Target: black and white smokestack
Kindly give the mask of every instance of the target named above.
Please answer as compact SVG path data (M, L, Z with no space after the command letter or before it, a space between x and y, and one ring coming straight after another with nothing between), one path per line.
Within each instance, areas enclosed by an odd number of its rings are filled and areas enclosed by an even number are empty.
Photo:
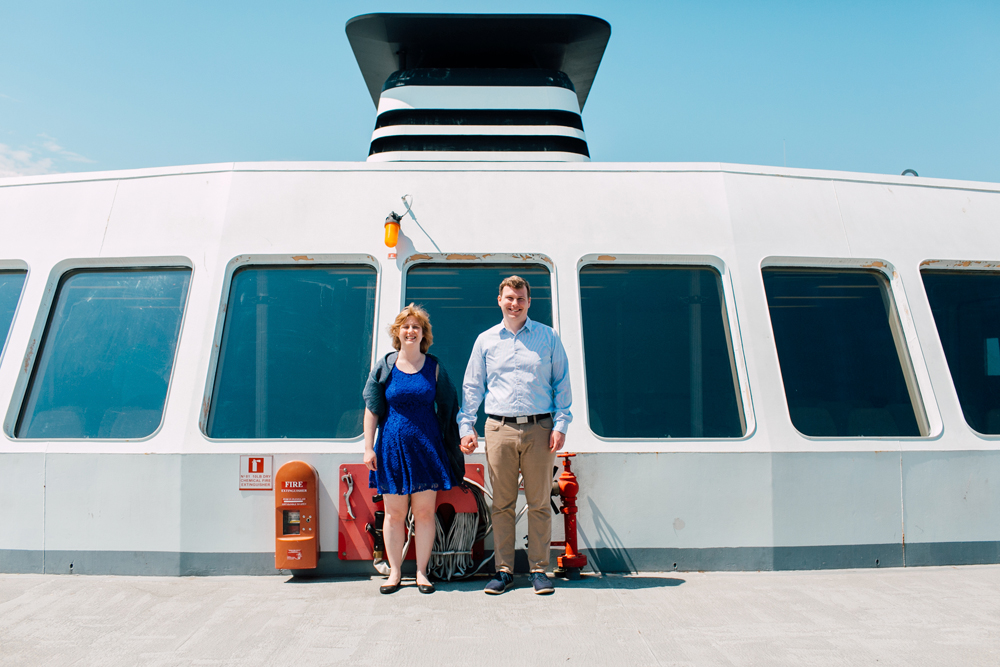
M610 26L602 20L587 16L378 14L358 17L348 22L347 33L378 111L368 161L588 161L590 157L580 114L610 35Z

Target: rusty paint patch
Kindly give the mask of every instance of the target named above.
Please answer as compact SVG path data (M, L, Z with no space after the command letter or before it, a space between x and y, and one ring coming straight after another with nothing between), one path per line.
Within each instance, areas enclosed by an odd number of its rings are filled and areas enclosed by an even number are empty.
M862 268L878 268L882 269L889 268L886 264L880 261L874 261L868 264L862 265Z
M480 259L480 256L472 254L450 254L446 256L446 260L455 261L459 261L476 260Z
M296 255L291 257L294 261L314 261L314 259L306 255Z
M428 260L432 259L431 255L427 254L414 254L416 255L411 255L407 257L404 261L404 265L414 261L423 260Z
M209 416L210 408L210 401L207 396L203 401L202 414L203 412L203 421L207 421Z
M28 373L37 340L38 339L32 339L25 357L24 370L25 373Z
M616 256L606 255L601 255L597 257L599 261L616 261Z
M944 260L926 260L920 263L920 267L936 264L940 264L950 268L966 268L973 267L990 269L1000 267L999 263L977 260L952 261Z

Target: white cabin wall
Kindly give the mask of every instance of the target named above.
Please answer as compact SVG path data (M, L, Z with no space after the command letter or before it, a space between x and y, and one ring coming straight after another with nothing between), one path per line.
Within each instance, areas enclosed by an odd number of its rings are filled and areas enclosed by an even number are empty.
M221 172L187 174L170 177L170 187L157 186L164 178L124 180L119 189L105 247L105 256L179 256L188 258L193 265L188 297L161 429L146 441L139 443L120 443L118 451L125 453L152 452L172 454L184 451L192 416L200 409L201 395L194 388L204 384L205 370L212 345L211 332L214 328L221 288L220 276L227 260L219 258L219 239L224 228L232 178L230 170ZM95 442L93 451L100 451L100 444Z
M842 221L837 195L833 182L803 178L775 178L760 174L728 174L724 177L739 266L736 281L741 285L740 326L747 354L758 427L751 442L755 450L773 452L769 458L773 545L819 548L833 544L876 545L900 543L902 527L898 454L871 452L874 444L871 440L806 438L793 427L789 416L760 267L771 257L850 259L854 256ZM876 448L898 451L898 442L881 439ZM883 550L870 557L872 567L877 556L888 566Z
M98 180L89 182L43 183L17 187L0 187L0 222L3 226L4 258L27 262L28 273L18 310L8 336L0 369L0 407L9 405L31 338L39 303L43 297L52 266L68 257L98 257L102 235L114 200L116 180ZM0 451L45 451L41 443L15 443L6 435L0 439Z
M767 257L851 257L839 215L835 194L829 182L790 178L769 178L761 174L725 174L725 194L730 212L735 253L739 267L733 278L741 286L740 323L757 414L757 430L752 440L756 451L798 451L814 448L792 426L785 401L777 352L774 341L761 272L762 264ZM867 444L849 442L848 447L867 448Z
M315 464L321 476L321 546L336 570L337 513L336 472L340 463L360 460L362 440L209 440L199 429L227 265L239 255L287 255L290 263L316 261L316 255L370 255L379 266L375 356L391 349L384 330L401 306L403 274L410 254L538 253L552 259L556 323L570 358L575 414L568 447L579 453L581 539L596 558L654 569L679 561L681 569L695 567L862 566L880 556L882 565L901 564L903 535L918 564L948 561L938 544L1000 543L1000 499L988 482L1000 469L997 439L973 434L962 416L920 278L919 263L929 258L1000 260L1000 187L856 175L711 165L612 165L314 164L214 165L167 170L12 179L0 183L0 214L9 258L28 262L29 275L0 370L0 401L10 401L53 266L68 258L186 256L194 267L162 429L142 441L37 441L0 438L0 571L31 569L44 555L47 570L144 572L263 572L272 567L273 495L236 490L239 454L275 454L274 466L298 458ZM597 439L588 429L578 273L580 258L592 254L616 256L718 257L725 265L738 312L732 335L742 342L750 393L750 432L743 438L633 442ZM819 439L800 436L789 420L759 267L769 257L826 258L838 264L858 258L887 260L898 272L918 342L913 364L925 366L933 391L922 396L928 411L937 410L944 427L936 438ZM395 261L383 243L383 221L390 210L405 214L404 194L423 230L406 214ZM656 351L656 332L649 332L650 354Z
M996 562L1000 554L1000 491L995 481L1000 478L1000 451L905 451L902 458L903 498L907 560L907 565L937 565L965 549L975 554L976 562Z
M227 454L187 454L179 456L182 485L179 493L181 521L180 551L186 553L266 553L274 549L274 500L272 492L238 491L239 456ZM336 507L328 508L328 502L323 502L319 510L321 547L330 551L336 551ZM328 470L320 468L320 499L329 500L327 482L337 479L335 467ZM289 460L305 460L316 465L309 455L299 456L274 456L274 471ZM322 530L329 526L332 530L333 540Z
M774 545L784 547L821 547L831 545L895 545L890 551L894 558L901 560L902 510L900 495L900 459L898 451L867 452L777 452L771 455L771 468L774 533ZM882 565L896 564L882 556ZM875 567L874 559L864 566Z
M772 543L771 476L771 457L765 453L632 453L598 454L580 454L572 462L581 486L579 524L581 546L593 549L702 549L765 546Z
M870 188L867 198L862 184L837 184L853 196L845 199L845 219L862 234L875 238L886 247L895 246L912 316L919 333L922 354L935 390L933 395L945 426L939 438L903 442L901 466L907 564L926 565L942 562L961 549L969 550L981 562L995 562L1000 552L996 545L1000 540L1000 491L994 481L1000 477L1000 437L974 433L965 420L920 277L920 266L926 261L928 269L942 266L934 260L959 260L970 263L970 268L995 268L1000 254L1000 202L995 193L968 183L968 188L957 188L946 198L932 188L889 186Z
M18 453L0 453L0 469L3 473L3 482L0 487L0 548L30 552L40 554L44 548L45 496L45 454L34 452Z
M123 551L176 553L180 546L181 464L177 455L150 455L112 456L88 454L47 454L45 466L45 551Z
M907 441L905 449L996 449L997 437L976 435L968 426L961 409L920 274L923 263L938 260L958 260L996 262L1000 259L1000 230L995 222L1000 219L1000 202L995 193L957 188L944 197L939 189L897 185L877 185L843 182L837 184L846 225L856 245L891 254L906 290L909 311L919 335L921 353L934 387L933 396L925 396L925 402L932 402L941 413L944 429L939 439Z

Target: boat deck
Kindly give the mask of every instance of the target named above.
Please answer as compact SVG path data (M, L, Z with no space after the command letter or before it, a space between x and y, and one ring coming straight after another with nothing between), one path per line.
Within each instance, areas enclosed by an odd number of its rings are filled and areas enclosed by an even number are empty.
M51 575L0 575L0 665L297 665L374 664L397 665L478 664L487 659L491 665L575 664L684 665L881 665L1000 664L1000 565L788 572L645 573L636 575L590 575L577 582L557 580L554 596L533 596L525 576L516 578L516 589L498 597L481 593L485 580L440 584L436 594L420 595L413 584L390 596L379 596L376 578L305 580L284 576L195 578Z

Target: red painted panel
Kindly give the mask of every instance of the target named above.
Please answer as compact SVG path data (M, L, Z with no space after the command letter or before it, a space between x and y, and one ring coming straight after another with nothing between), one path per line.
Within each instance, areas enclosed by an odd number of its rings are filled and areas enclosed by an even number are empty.
M368 488L368 470L364 464L345 464L340 466L339 475L339 527L338 552L340 560L373 560L372 539L365 527L370 523L374 525L374 514L376 507L372 500L377 491ZM462 488L455 488L437 493L436 507L446 504L453 506L456 513L477 513L478 508L475 498L471 492ZM483 465L467 464L465 476L481 485L485 486ZM347 480L348 474L353 482L353 490L346 496L351 487ZM406 558L413 559L413 545ZM348 503L355 517L351 518L348 508Z

